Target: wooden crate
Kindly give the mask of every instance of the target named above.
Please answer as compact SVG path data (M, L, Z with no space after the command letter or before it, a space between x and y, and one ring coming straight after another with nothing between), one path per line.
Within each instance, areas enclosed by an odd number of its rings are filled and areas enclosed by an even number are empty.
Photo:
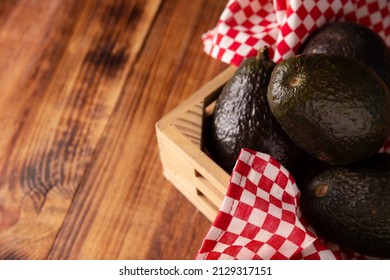
M230 175L214 162L202 149L202 134L203 122L206 115L211 113L216 100L223 86L236 70L233 66L228 68L217 76L196 92L180 105L156 123L156 131L160 156L163 168L163 175L193 204L211 221L213 221L217 213L225 195L230 179Z

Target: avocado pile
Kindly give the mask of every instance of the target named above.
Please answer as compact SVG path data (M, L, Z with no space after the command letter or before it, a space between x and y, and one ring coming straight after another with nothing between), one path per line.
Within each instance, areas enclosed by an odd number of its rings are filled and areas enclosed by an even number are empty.
M270 154L288 168L291 169L295 167L303 152L290 139L276 120L269 107L267 99L267 89L271 76L276 64L269 59L268 54L268 47L265 47L259 51L257 56L249 58L243 61L233 77L227 82L218 98L212 119L210 132L214 145L212 149L215 158L221 167L229 173L231 172L237 159L240 150L244 147Z
M267 47L261 48L257 56L244 60L234 75L222 89L209 123L207 143L209 152L216 163L230 174L242 148L248 148L269 154L286 167L294 176L301 191L301 208L304 216L320 236L339 245L343 248L374 257L390 258L390 155L378 153L390 136L390 50L380 36L367 27L351 22L333 22L326 25L308 37L298 55L276 64L269 60Z

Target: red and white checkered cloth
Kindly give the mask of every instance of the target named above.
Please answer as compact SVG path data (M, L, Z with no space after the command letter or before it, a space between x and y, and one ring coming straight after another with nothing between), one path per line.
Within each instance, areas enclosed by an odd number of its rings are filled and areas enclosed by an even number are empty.
M335 21L353 21L369 27L375 31L385 40L386 44L390 47L390 5L389 0L270 0L229 0L215 28L206 32L203 36L204 49L207 54L224 62L238 66L244 58L256 55L257 51L261 46L266 45L270 46L270 58L277 63L296 54L303 42L311 32L328 22Z
M338 245L327 242L316 236L315 231L310 227L301 214L299 203L300 193L292 175L277 161L266 154L246 149L242 149L232 174L225 198L217 216L203 242L196 259L276 259L280 260L289 259L309 259L313 260L320 259L334 260L341 259L376 259L371 257L340 249Z

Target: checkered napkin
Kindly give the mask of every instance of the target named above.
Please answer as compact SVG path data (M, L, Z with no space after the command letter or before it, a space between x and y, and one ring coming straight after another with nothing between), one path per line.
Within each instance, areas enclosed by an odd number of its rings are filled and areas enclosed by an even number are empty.
M301 214L299 203L300 192L292 176L280 163L267 154L246 149L242 149L232 174L225 198L218 214L203 242L196 259L276 259L280 260L289 259L329 259L333 260L342 259L371 259L369 257L341 249L338 245L327 242L316 236L315 231L310 227Z
M331 21L353 21L369 27L378 33L390 48L390 5L388 0L268 0L229 0L215 28L203 34L204 51L208 54L224 62L238 66L244 58L256 55L258 49L264 45L270 46L270 58L277 62L288 58L296 54L303 42L312 31Z

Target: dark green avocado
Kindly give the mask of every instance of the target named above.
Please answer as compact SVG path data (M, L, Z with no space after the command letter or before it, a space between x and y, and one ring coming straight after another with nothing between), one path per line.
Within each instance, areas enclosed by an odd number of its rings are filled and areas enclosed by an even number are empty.
M227 172L231 173L241 149L246 148L269 154L282 163L287 168L292 167L302 151L289 139L271 113L267 100L267 89L271 74L276 64L268 59L268 48L265 47L259 51L257 57L249 57L243 61L233 76L225 85L217 100L210 125L211 141L212 142L210 152L215 161Z
M354 59L372 68L384 81L390 89L390 50L380 35L368 27L352 22L332 22L325 25L314 32L306 39L301 50L301 54L324 53L339 55Z
M268 100L272 113L290 138L297 145L316 158L332 165L342 165L351 164L363 161L375 154L382 146L390 134L390 92L384 83L372 69L354 60L340 56L325 54L311 54L307 55L299 55L283 61L276 66L271 77L268 90Z
M319 236L337 244L343 248L373 257L384 258L390 258L390 154L378 154L361 164L331 168L321 173L312 180L306 189L301 192L301 207L303 215Z

